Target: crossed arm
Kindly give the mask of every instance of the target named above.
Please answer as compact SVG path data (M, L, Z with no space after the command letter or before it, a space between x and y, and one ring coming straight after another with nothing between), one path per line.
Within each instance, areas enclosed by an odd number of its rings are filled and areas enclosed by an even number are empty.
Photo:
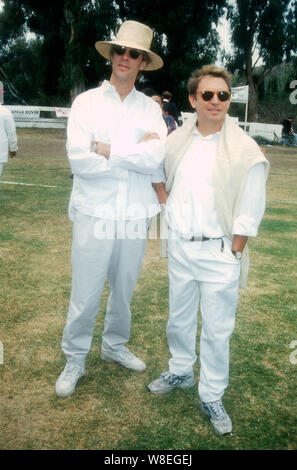
M102 142L98 141L92 143L95 147L95 153L96 153L103 156L107 159L111 158L110 157L110 152L111 146L110 144L106 144ZM150 132L152 133L147 133L137 142L139 143L143 142L147 142L151 140L156 139L160 140L160 136L156 133Z

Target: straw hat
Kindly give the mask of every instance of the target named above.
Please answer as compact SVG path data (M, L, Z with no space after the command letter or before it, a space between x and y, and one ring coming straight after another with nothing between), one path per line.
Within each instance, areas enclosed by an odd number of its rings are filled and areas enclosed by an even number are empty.
M120 28L114 41L99 41L95 43L95 47L100 54L107 59L110 59L110 50L113 45L118 45L140 50L146 52L150 58L151 62L147 64L144 70L155 70L160 69L163 65L163 60L156 54L150 50L150 48L153 36L153 31L147 26L138 22L129 20L123 23Z

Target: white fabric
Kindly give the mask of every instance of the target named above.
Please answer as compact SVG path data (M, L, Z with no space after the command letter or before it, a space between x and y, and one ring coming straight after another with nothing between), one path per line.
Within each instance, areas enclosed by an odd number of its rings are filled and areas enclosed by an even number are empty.
M213 238L225 235L219 223L215 205L215 197L213 181L213 169L219 140L220 132L204 137L195 129L192 140L182 161L176 171L173 185L166 206L166 215L169 227L184 237L200 236L202 235ZM233 224L233 234L252 236L256 236L265 208L265 181L264 164L260 163L253 166L249 171L239 213Z
M17 138L14 120L11 111L7 108L1 105L0 106L0 162L4 163L8 161L8 151L17 151L18 149L17 142Z
M267 179L269 171L269 163L261 150L254 140L247 135L234 121L233 119L226 115L220 134L218 149L214 163L212 176L213 180L216 212L223 232L228 238L232 239L235 219L239 216L241 208L242 199L249 171L254 166L260 163L264 164L265 181ZM178 129L173 133L169 135L166 144L166 149L165 170L167 179L166 184L167 191L170 192L175 179L176 170L182 161L187 150L193 139L193 134L197 127L197 116L194 112L191 117L185 121L182 127ZM242 253L240 283L240 287L246 287L249 264L249 255L247 243Z
M229 340L234 327L236 309L238 297L238 285L240 270L240 263L233 255L231 251L231 241L225 236L224 241L225 247L221 252L221 240L212 240L204 242L193 242L181 239L169 238L168 243L168 264L170 288L169 295L169 318L167 326L167 336L171 357L169 361L169 370L173 373L179 375L186 375L191 373L197 358L196 353L196 343L198 310L200 305L202 320L202 327L200 339L200 370L199 393L200 399L205 402L214 401L221 398L228 384L229 370Z
M91 216L110 219L134 219L151 217L160 211L159 203L151 183L164 181L163 167L165 152L165 141L167 134L167 129L163 119L160 106L151 99L139 92L134 88L122 102L114 87L106 80L100 87L88 91L78 96L72 106L68 120L67 149L73 175L73 187L69 207L69 217L73 220L74 208ZM92 151L92 141L100 141L111 145L111 155L109 160ZM155 132L160 136L160 140L156 139L146 142L138 143L139 139L148 132Z
M113 237L104 239L98 238L98 224L100 220L76 211L74 216L72 254L72 289L67 320L63 335L62 348L68 361L83 361L90 349L95 321L97 316L103 287L108 276L110 291L105 319L105 327L102 337L104 345L115 350L129 341L131 320L130 303L135 285L141 268L146 245L146 238L130 239L128 237L116 238L119 234L118 223L109 221L112 228L106 232L113 230ZM135 232L147 233L148 220L126 222L124 226L135 224Z

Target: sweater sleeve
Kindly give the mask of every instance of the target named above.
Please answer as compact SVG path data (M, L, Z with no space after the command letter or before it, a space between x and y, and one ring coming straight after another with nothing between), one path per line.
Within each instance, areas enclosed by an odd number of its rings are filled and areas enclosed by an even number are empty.
M266 180L263 163L258 163L249 170L242 198L238 217L234 220L232 234L242 235L250 237L255 237L258 233L258 228L264 214L266 202L265 187Z

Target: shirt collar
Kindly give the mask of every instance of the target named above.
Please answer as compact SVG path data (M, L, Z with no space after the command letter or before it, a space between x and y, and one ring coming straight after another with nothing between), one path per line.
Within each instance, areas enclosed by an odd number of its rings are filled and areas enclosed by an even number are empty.
M109 93L112 95L116 96L120 97L119 96L114 86L110 84L111 83L107 80L104 80L104 81L101 86L103 94L108 93ZM126 97L124 101L129 97L134 97L136 93L136 90L134 86L131 91Z
M210 134L206 136L203 136L198 130L195 126L194 135L198 135L202 140L218 140L221 132L221 130L213 134Z

